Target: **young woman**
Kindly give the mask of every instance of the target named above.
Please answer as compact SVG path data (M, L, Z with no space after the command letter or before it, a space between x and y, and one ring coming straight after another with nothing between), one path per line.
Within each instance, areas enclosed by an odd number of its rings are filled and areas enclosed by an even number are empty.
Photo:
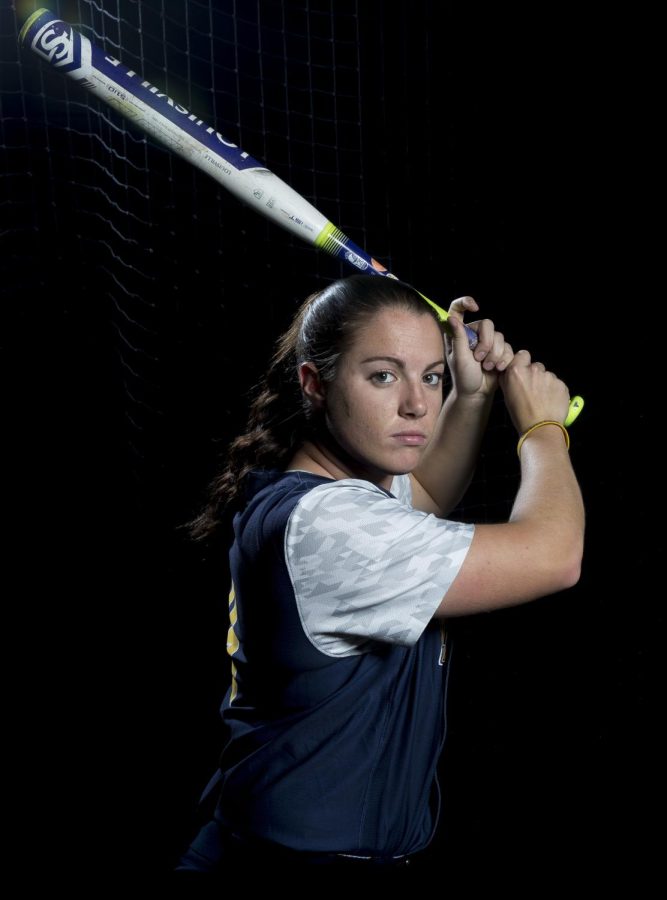
M233 677L221 711L229 737L207 794L211 815L178 864L177 872L229 873L241 862L265 862L288 870L323 865L336 868L403 867L428 844L436 828L440 802L435 769L444 739L448 651L447 618L522 603L573 585L579 577L585 516L562 425L570 402L566 386L525 351L515 353L488 319L471 324L480 341L471 352L462 323L463 313L478 309L472 297L453 301L447 335L430 307L410 286L387 278L356 276L336 282L307 300L284 335L251 412L248 431L232 444L225 472L212 484L210 504L192 526L197 538L212 532L224 508L235 507L228 645ZM469 483L494 392L499 384L519 436L521 481L508 523L476 526L447 520ZM453 380L443 404L443 381L447 367Z

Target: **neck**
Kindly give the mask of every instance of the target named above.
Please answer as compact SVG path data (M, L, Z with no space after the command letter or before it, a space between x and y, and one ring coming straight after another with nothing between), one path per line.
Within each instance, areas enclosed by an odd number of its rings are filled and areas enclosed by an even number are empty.
M299 469L336 480L347 478L356 478L363 479L389 490L394 476L381 472L374 472L357 464L335 440L328 432L325 440L308 440L302 445L289 462L285 469Z

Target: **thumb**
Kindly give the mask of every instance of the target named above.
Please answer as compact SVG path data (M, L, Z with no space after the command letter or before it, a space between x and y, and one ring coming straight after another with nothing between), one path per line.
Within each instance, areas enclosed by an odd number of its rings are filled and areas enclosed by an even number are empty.
M462 320L454 315L450 315L446 322L446 329L445 336L447 353L450 354L455 351L458 353L464 348L469 349L469 343L467 334Z

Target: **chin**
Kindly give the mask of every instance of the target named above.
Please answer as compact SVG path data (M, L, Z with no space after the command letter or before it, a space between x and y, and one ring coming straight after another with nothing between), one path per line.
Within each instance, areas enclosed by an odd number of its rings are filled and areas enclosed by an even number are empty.
M400 458L393 461L394 464L392 470L396 474L406 474L412 471L420 462L423 456L424 446L416 448L412 448Z
M385 467L381 470L386 476L392 478L401 475L410 474L416 466L418 464L416 463L402 465L396 464Z

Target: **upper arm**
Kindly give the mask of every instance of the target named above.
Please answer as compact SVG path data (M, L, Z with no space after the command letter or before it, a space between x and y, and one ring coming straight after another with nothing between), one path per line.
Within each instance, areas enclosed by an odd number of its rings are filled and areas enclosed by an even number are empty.
M412 491L412 506L418 510L441 517L443 512L413 473L409 473L409 479Z
M394 476L391 487L391 491L397 499L413 509L443 518L443 513L430 495L413 473Z
M444 520L412 508L404 501L390 497L368 482L344 480L318 487L306 494L292 512L285 533L285 558L304 632L316 648L330 656L344 656L362 652L371 640L409 645L416 642L428 624L457 574L470 545L474 526Z
M569 548L577 546L576 535L571 542L564 536L559 545L546 539L539 529L527 522L511 522L503 524L477 525L469 550L455 578L436 611L436 617L460 616L520 604L572 586L578 580L580 556Z

